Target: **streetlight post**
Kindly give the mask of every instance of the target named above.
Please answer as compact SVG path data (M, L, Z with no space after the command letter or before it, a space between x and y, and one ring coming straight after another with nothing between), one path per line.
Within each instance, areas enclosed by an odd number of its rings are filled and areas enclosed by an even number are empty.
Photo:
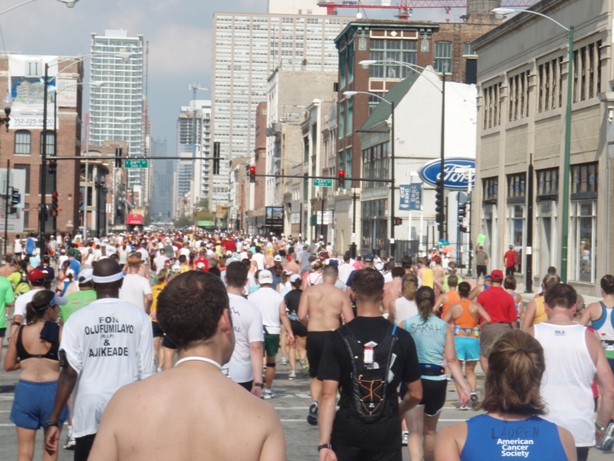
M391 163L390 170L391 175L390 216L390 256L394 257L396 248L395 237L395 165L396 161L395 152L395 105L394 101L390 101L376 94L367 92L357 91L345 91L343 96L352 97L357 94L365 94L373 96L386 103L391 107L390 139L391 147L391 151L390 159Z
M496 8L491 11L497 15L503 17L509 14L518 13L527 13L539 16L552 22L569 33L568 58L567 93L565 116L565 138L563 168L562 223L561 262L561 267L560 276L563 283L567 283L568 267L568 244L569 222L569 203L570 169L571 132L573 77L574 41L574 26L567 27L551 17L539 12L532 10L518 10L507 8Z

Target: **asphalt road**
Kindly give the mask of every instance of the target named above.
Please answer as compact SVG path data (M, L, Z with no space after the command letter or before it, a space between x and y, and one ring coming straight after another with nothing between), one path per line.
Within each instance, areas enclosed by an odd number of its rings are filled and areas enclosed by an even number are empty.
M278 359L277 375L272 387L276 395L270 402L277 410L285 430L287 446L287 459L294 461L319 461L317 450L318 440L318 427L310 426L306 421L310 400L308 384L310 380L298 371L296 380L288 380L289 366L282 365ZM0 374L0 461L8 461L17 459L17 448L16 431L9 418L14 392L14 388L19 376L18 372L7 373L2 370ZM457 400L457 395L454 387L451 383L448 387L448 399L440 418L439 427L450 425L467 419L477 413L471 411L459 411L454 405ZM589 457L589 461L612 460L612 452L606 453L592 448ZM37 437L37 447L35 460L41 460L43 437L41 430ZM59 461L67 461L72 460L72 452L60 449ZM403 461L409 461L408 452L404 450ZM479 389L483 378L479 376ZM63 443L66 429L62 438ZM240 433L235 435L240 438Z

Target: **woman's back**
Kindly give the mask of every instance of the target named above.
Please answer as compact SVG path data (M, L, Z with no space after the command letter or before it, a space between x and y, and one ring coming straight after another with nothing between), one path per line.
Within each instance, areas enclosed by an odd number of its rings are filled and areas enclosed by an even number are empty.
M480 415L467 420L467 436L460 457L461 461L494 460L521 457L526 460L553 461L563 461L568 459L565 451L556 425L536 416L521 420L501 420L488 415ZM490 438L484 435L491 434Z
M57 380L59 376L60 366L57 356L59 344L59 333L55 333L57 340L52 342L41 339L41 333L45 326L45 322L37 322L30 325L23 326L19 329L16 340L18 358L20 359L21 371L20 379L35 382L45 382ZM50 322L48 329L60 329L57 325Z

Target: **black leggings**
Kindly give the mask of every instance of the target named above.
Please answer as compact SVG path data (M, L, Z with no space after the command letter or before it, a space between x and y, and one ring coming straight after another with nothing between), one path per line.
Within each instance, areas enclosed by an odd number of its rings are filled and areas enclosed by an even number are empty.
M76 442L74 454L74 461L87 461L95 439L96 434L92 434L81 437L75 439Z

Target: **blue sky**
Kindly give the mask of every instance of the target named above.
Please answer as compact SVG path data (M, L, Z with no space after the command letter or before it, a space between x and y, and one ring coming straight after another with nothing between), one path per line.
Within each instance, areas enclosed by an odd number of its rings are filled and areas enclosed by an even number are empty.
M192 94L187 87L193 80L210 89L211 65L211 25L214 11L264 12L267 8L267 0L79 0L74 9L69 9L57 0L36 0L0 16L0 25L5 49L33 55L88 55L92 31L102 36L106 29L126 29L131 36L142 34L149 43L149 103L153 138L167 138L169 150L173 154L175 147L175 127L177 115L182 105L188 105ZM447 16L440 10L416 10L413 19L441 20ZM373 10L366 10L369 17L393 18L394 10L377 13ZM0 0L0 12L19 4L24 0ZM457 20L462 10L452 10L451 21ZM198 98L209 99L209 92L198 91ZM346 14L353 15L356 10L345 10Z

